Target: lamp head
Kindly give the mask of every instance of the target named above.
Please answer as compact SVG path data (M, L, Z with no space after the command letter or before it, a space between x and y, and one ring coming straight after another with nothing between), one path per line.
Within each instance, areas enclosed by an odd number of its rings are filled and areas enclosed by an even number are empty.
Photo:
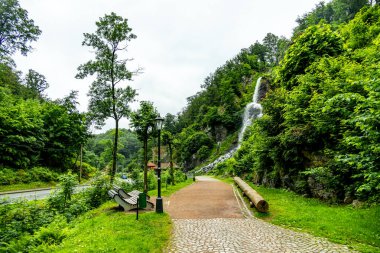
M161 130L163 125L164 119L159 116L156 118L156 126L157 130Z

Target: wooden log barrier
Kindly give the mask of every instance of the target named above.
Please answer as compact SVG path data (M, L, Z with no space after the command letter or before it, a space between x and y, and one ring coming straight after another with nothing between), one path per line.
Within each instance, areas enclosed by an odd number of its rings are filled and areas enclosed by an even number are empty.
M262 196L253 189L239 177L234 177L234 180L236 184L240 187L243 192L243 194L247 196L251 201L259 212L267 212L269 208L269 204L262 198Z

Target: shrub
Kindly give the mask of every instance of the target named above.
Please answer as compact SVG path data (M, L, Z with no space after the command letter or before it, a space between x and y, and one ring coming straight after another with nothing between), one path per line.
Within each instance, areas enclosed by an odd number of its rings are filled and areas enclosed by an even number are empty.
M44 167L33 167L29 172L28 170L28 174L30 174L30 181L27 182L38 181L47 182L56 181L56 178L57 180L59 174L53 171L48 168Z
M82 163L82 177L86 179L90 178L91 177L95 176L96 172L98 171L97 168L94 167L87 163L83 162ZM76 171L79 171L80 169L80 163L81 162L77 161L75 167L76 167Z
M185 173L179 170L175 170L174 174L175 182L179 183L180 182L186 181L187 177Z
M85 195L87 204L92 208L96 208L109 199L108 195L108 191L111 187L109 179L109 177L103 174L99 173L92 180L89 188L85 190Z
M26 252L30 253L51 252L51 246L57 245L61 243L63 239L67 236L67 229L61 229L67 227L66 219L62 216L57 215L54 220L54 221L47 226L39 228L34 235L26 235L22 236L19 240L13 240L8 244L6 248L0 248L6 252Z
M42 167L34 167L26 171L22 169L18 170L14 170L6 168L1 168L0 171L0 185L9 185L21 183L39 182L49 182L54 181L58 178L59 174L53 171L48 168Z
M59 179L60 182L59 187L54 193L49 196L48 200L48 204L51 208L59 211L60 212L64 212L64 209L70 205L71 197L74 192L75 188L76 184L77 186L76 176L72 174L69 172L68 174L60 176Z
M234 158L230 158L225 161L218 164L217 165L213 171L214 171L216 175L231 176L233 176L235 173L235 169L236 161Z
M15 203L4 205L0 205L0 250L1 252L3 247L8 243L13 240L17 240L23 236L27 235L32 234L41 227L49 224L54 218L54 213L45 208L45 206L37 202L29 201L22 200Z
M13 184L17 182L17 177L16 172L10 169L6 168L1 168L0 171L0 185L8 185Z
M149 172L148 170L148 178L147 176L148 184L148 191L154 189L158 188L157 187L157 178L155 174L155 171L150 170ZM164 182L163 180L160 182Z

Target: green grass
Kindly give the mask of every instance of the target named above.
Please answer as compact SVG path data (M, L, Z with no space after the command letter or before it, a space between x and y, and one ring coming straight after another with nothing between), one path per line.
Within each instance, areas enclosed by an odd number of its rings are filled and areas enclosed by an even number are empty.
M294 230L306 232L320 237L324 237L333 242L347 245L361 252L380 252L380 206L376 206L365 208L354 208L350 205L345 206L339 205L330 205L315 199L305 198L294 193L283 190L255 186L250 184L269 204L270 213L266 214L255 212L255 216L274 224L290 228Z
M215 178L221 181L229 184L233 184L234 182L233 178L229 177L224 177L212 175L206 175L214 178Z
M167 197L174 193L175 192L193 183L193 179L189 179L185 181L180 183L175 184L174 186L170 185L162 185L161 191L161 195L165 197ZM148 192L148 195L153 196L157 196L157 189L156 189Z
M136 215L132 213L125 213L115 209L115 202L108 202L99 208L83 216L80 221L75 222L74 226L67 231L68 236L63 241L53 252L128 252L161 252L168 244L171 232L172 224L170 218L167 214L157 214L153 212L140 213L139 220L136 220Z
M170 239L172 228L172 223L168 214L158 214L154 212L143 212L139 214L139 220L136 222L136 214L123 212L115 209L117 206L116 202L110 201L98 208L84 215L72 224L67 230L66 234L68 235L59 246L53 247L53 252L129 252L133 253L136 252L162 252L167 246ZM169 196L176 191L191 184L192 180L179 183L174 186L162 187L162 196ZM153 190L148 193L153 196L157 196L157 190Z
M30 182L32 183L22 184L3 185L0 186L0 192L14 191L19 190L24 190L42 188L48 188L53 187L57 184L54 182Z

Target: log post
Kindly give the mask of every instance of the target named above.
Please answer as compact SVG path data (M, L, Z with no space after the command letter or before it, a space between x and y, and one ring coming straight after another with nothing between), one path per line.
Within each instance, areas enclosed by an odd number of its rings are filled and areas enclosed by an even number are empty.
M238 177L234 177L234 180L239 187L240 187L243 192L243 194L247 196L252 202L256 208L259 212L267 212L269 208L269 204L264 200L262 196L253 189L245 182L240 178Z

